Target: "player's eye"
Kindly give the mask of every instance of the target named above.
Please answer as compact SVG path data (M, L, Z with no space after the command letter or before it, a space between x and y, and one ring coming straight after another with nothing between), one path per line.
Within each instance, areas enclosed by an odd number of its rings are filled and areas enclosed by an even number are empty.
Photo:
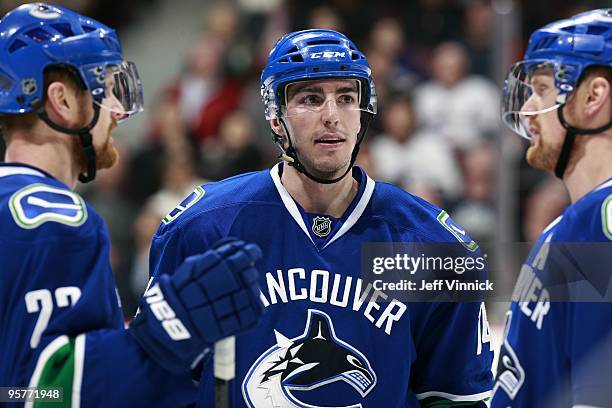
M547 85L543 84L540 84L535 87L535 92L537 95L542 97L543 96L547 94L550 89Z
M309 94L302 96L300 99L300 104L302 104L308 106L320 106L323 102L323 98L315 94Z
M349 105L354 104L356 100L355 97L349 94L343 94L345 95L341 95L338 99L338 103L344 105Z

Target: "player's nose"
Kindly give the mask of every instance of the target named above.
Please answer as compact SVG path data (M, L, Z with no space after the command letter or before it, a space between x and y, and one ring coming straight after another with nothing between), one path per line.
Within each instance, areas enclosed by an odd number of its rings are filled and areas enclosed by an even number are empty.
M339 113L337 103L333 100L327 100L322 110L322 119L325 124L334 124L338 122L339 118Z
M536 99L538 98L534 95L531 95L523 104L521 107L521 112L534 112L538 110Z

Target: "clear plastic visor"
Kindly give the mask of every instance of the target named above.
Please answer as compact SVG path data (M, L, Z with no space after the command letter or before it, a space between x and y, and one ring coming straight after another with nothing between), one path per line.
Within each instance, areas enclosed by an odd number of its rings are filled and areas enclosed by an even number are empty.
M346 80L342 81L338 81L328 84L312 81L299 82L288 85L285 89L285 95L286 105L281 107L281 113L285 117L323 113L336 114L342 116L349 116L361 111L370 111L365 109L361 108L361 88L356 80Z
M133 62L125 61L120 64L107 67L106 84L106 89L104 97L101 101L94 99L96 104L103 108L120 115L118 123L144 110L142 85L136 66Z
M537 61L532 60L515 63L510 69L505 82L502 103L502 120L514 132L527 139L531 139L529 121L533 116L556 110L561 104L557 99L559 93L554 80L554 65L549 61Z

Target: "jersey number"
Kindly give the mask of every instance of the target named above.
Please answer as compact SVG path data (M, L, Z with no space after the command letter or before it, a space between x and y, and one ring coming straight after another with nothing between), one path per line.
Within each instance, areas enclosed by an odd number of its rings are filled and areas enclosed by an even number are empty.
M491 337L486 311L485 304L481 303L479 314L478 323L478 334L477 355L480 355L482 352L482 347L484 343L489 343L489 350L491 350Z
M33 349L38 346L42 334L47 327L54 307L52 295L51 291L47 289L41 289L32 291L26 293L25 298L26 308L28 313L40 313L30 340L30 347ZM74 305L79 299L81 295L81 290L77 287L71 286L57 288L54 292L56 308L64 308Z

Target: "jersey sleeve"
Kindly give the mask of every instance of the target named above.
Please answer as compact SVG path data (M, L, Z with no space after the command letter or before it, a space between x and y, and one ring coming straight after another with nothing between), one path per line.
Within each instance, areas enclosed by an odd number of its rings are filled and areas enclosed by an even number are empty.
M568 333L570 337L568 344L568 355L571 368L571 378L573 401L574 405L599 406L610 406L612 402L610 391L612 387L612 337L612 302L574 302L568 306L571 321Z
M119 328L84 332L74 337L63 335L49 338L49 342L40 350L40 354L33 369L29 386L39 388L53 387L62 389L64 406L78 407L115 406L147 407L151 406L168 407L178 407L190 405L195 399L195 388L189 373L177 375L165 371L150 359L127 330Z
M567 308L568 317L567 346L566 353L570 368L572 397L574 405L601 406L610 406L612 402L610 391L612 387L612 303L612 279L609 268L612 263L612 236L610 232L612 225L612 195L596 194L591 201L588 196L583 205L570 215L568 225L561 233L563 260L562 265L568 285L569 301Z
M190 213L188 209L187 214L181 214L169 222L162 222L152 241L149 257L149 266L150 278L154 279L161 274L172 274L185 259L190 256L203 253L222 238L228 236L232 218L232 210L204 211L200 213Z
M492 384L491 366L493 355L490 347L489 332L484 303L474 302L462 302L454 303L430 304L433 309L427 317L427 321L417 341L417 358L413 366L414 373L411 386L422 406L451 406L460 402L464 404L472 403L477 406L489 398Z
M172 374L156 364L138 344L124 324L109 260L109 239L102 220L88 207L88 220L82 225L70 225L49 221L29 229L16 229L13 235L0 237L0 249L3 266L0 270L0 293L5 300L0 308L0 359L4 362L0 368L0 384L4 386L60 387L63 393L63 406L109 406L166 406L170 407L185 406L195 401L197 391L188 372L181 375ZM38 404L29 403L25 406L33 406Z

